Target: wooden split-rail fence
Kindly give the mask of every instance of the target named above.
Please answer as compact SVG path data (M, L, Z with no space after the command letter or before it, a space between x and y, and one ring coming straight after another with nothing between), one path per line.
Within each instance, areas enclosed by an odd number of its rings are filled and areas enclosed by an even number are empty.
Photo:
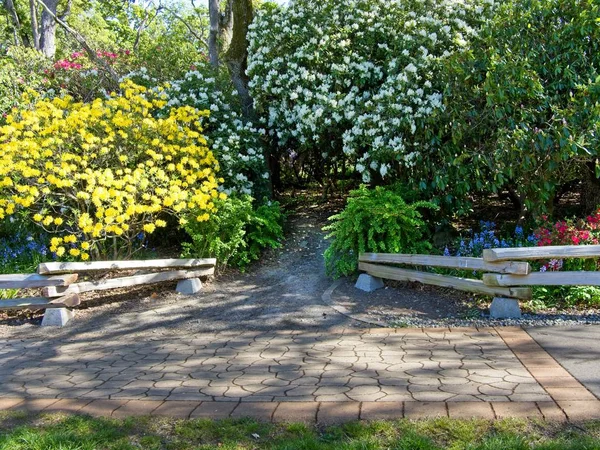
M204 277L214 274L217 259L209 258L207 259L164 259L119 261L77 262L57 262L43 263L39 265L37 274L16 274L0 275L0 290L11 289L42 289L42 297L34 297L0 300L0 309L38 309L71 307L79 305L82 300L79 294L94 291L99 291L158 283L169 281ZM92 281L77 282L80 273L101 272L115 272L133 270L148 272L124 277L108 278Z
M600 258L600 245L586 245L584 246L557 246L485 249L482 258L402 254L364 253L359 256L359 269L375 277L401 281L419 282L430 285L453 288L458 290L493 296L520 299L531 299L532 293L531 286L600 286L600 272L584 271L558 271L532 272L530 264L526 261L577 258ZM395 265L404 265L426 267L435 267L484 272L482 280L478 280L438 274L411 269L395 267Z

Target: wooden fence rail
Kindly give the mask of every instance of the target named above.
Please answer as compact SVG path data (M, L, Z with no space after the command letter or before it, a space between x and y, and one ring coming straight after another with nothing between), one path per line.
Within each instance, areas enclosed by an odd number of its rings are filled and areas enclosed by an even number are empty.
M54 274L99 271L134 270L151 270L164 269L185 268L212 267L216 266L216 259L211 258L205 259L166 259L144 260L116 261L75 262L61 262L43 263L38 266L38 274Z
M573 272L561 271L531 272L531 268L527 260L581 258L600 258L600 245L587 245L585 246L558 246L485 249L482 258L400 254L366 253L359 255L359 269L373 276L401 281L413 281L483 294L522 299L531 299L531 289L527 286L600 286L600 272L579 271ZM387 266L385 264L437 267L489 272L483 274L483 281L441 275L432 273Z
M600 272L578 271L567 271L563 272L559 271L555 272L550 271L548 272L537 272L524 276L485 274L483 276L483 282L489 286L600 286Z
M9 274L5 275L0 275L0 289L12 289L35 288L54 286L67 286L75 282L78 278L78 274L69 274L58 276L44 276L36 274Z
M483 281L442 275L374 264L364 263L359 263L359 270L365 271L370 275L381 278L403 281L420 282L424 284L453 288L458 290L488 295L509 297L523 299L529 299L533 296L530 288L515 287L508 288L489 286L485 285Z
M409 254L369 253L364 253L359 256L359 262L376 263L407 264L405 265L439 267L457 269L493 272L497 273L526 275L530 273L530 265L526 262L489 262L485 261L481 258L469 257L460 257L429 255Z
M203 277L214 274L214 267L191 271L174 271L158 272L154 273L94 281L78 283L65 287L48 287L43 290L43 295L49 297L54 297L77 293L78 294L93 291L107 290L149 284L154 284L169 281Z
M483 250L483 260L487 262L493 262L511 260L529 260L552 259L577 258L600 258L600 245L582 245L580 246L556 246L534 247L507 248L487 249Z
M167 259L120 261L74 262L59 262L43 263L38 266L38 274L26 274L0 275L0 289L29 289L42 288L43 297L20 298L0 300L0 309L38 309L71 307L79 305L81 301L79 294L92 291L98 291L165 282L173 280L180 280L210 276L214 274L216 261L213 257L205 259ZM139 270L152 272L136 275L76 283L79 272L107 272L107 271ZM178 268L183 270L172 270Z
M72 307L80 304L80 299L78 295L70 295L52 299L43 297L18 298L5 300L0 300L0 309L38 309L57 308Z

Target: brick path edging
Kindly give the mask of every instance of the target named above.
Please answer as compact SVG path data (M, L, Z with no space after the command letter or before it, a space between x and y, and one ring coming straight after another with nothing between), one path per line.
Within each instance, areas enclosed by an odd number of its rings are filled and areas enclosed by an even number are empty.
M199 402L167 400L163 401L130 400L34 399L16 399L5 398L0 400L0 410L39 413L63 412L89 415L95 417L123 418L133 416L161 416L182 419L211 418L218 419L248 417L267 422L299 422L329 424L360 420L424 419L438 417L446 417L458 419L476 418L493 420L509 417L542 419L552 421L565 421L569 419L555 402L363 402ZM576 417L570 417L574 421L600 418L599 401L572 401L570 406L582 412Z
M566 415L569 420L575 421L600 418L600 400L568 372L521 327L495 327L496 331L508 347Z

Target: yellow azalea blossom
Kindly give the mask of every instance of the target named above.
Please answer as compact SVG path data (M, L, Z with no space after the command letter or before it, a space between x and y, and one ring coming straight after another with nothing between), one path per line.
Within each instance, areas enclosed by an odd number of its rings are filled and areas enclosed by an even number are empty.
M23 212L30 212L31 219L53 234L50 248L61 258L67 251L62 244L81 243L68 251L69 255L85 260L90 257L88 250L93 246L95 251L113 255L108 246L117 235L119 243L133 242L140 230L150 234L158 227L166 227L169 222L158 218L170 213L180 224L193 209L201 220L208 220L215 210L213 199L223 197L218 176L219 165L202 135L202 118L209 114L187 106L172 108L159 118L158 112L167 106L159 90L149 90L126 80L121 87L122 95L116 94L87 103L77 102L69 96L46 99L28 93L27 110L15 110L4 118L6 124L0 127L0 218ZM68 225L68 234L60 229Z
M143 228L144 231L150 234L154 232L155 230L155 225L150 223L144 225Z
M66 243L74 243L77 241L77 237L74 235L69 235L65 237L64 236L63 241Z

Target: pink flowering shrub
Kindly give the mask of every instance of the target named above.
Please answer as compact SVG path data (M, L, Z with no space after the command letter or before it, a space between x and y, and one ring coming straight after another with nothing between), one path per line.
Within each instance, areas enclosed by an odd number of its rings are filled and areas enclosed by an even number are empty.
M552 222L546 216L542 216L542 221L537 228L534 233L538 246L565 245L597 245L600 241L600 209L583 219L568 219ZM541 308L551 307L560 305L573 306L592 306L597 307L600 303L600 288L593 286L570 286L548 287L534 287L534 299L531 306ZM542 272L551 271L595 271L600 269L600 259L553 259L545 261L540 261L541 265L538 269Z
M547 216L542 216L542 222L534 232L538 246L565 245L598 245L600 242L600 209L583 219L566 219L552 223ZM554 259L549 261L544 262L540 269L541 271L578 270L598 270L600 267L600 259L580 259L558 260Z
M79 100L88 101L96 97L106 95L119 88L117 83L113 80L102 66L94 61L83 51L77 51L62 59L56 61L53 66L45 71L45 75L56 92L65 92ZM98 50L95 55L105 64L110 67L119 75L129 72L135 64L134 60L129 50L119 50L118 52Z

